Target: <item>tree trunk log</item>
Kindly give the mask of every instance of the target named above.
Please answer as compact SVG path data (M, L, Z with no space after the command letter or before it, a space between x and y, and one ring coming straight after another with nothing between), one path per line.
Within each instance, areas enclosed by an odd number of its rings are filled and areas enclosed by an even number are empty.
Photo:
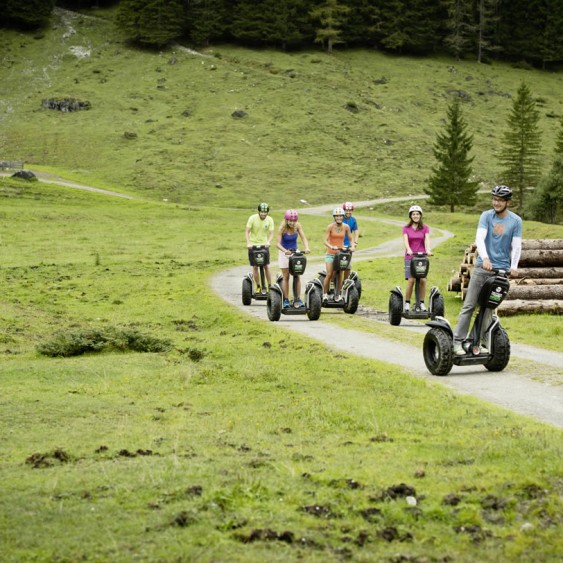
M520 299L527 300L563 300L563 285L538 285L534 286L511 286L508 294L506 298L508 300L516 300Z
M522 250L537 250L541 249L548 250L563 250L563 239L526 239L522 241Z
M542 266L558 266L563 265L563 250L522 250L520 261L519 265L523 267Z
M539 268L521 268L519 267L515 275L511 276L511 279L536 278L563 278L563 267Z
M560 315L563 314L563 300L547 300L535 301L517 300L507 301L505 300L498 308L499 314L501 317L527 313L550 314Z
M525 286L534 285L563 285L563 278L540 278L534 279L524 278L522 279L511 280L511 287Z
M461 278L459 273L457 276L453 276L450 280L448 284L447 289L448 291L452 291L459 292L461 289Z

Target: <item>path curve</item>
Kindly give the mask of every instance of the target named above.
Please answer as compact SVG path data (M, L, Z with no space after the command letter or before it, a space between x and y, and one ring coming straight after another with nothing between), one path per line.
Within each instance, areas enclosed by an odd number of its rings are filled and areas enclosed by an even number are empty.
M320 321L310 322L306 316L283 316L275 325L321 341L329 348L397 365L411 374L445 386L457 392L470 395L523 415L563 428L563 387L527 378L510 369L510 365L501 373L490 373L482 366L454 367L447 377L432 376L425 367L421 348L357 330L338 327L322 321L323 316L346 313L332 309L323 309ZM265 302L253 301L250 306L243 306L241 296L242 280L249 270L248 265L223 271L212 278L212 289L230 305L265 322L270 322L267 317ZM557 370L562 376L563 354L529 346L512 344L512 357L533 361L536 372ZM355 260L377 257L402 256L404 251L402 239L398 238L369 249L358 250L354 256ZM405 323L395 329L425 333L427 329L424 323L412 321ZM331 205L299 209L301 214L323 214L331 210ZM433 247L454 235L449 231L435 229L438 235L433 237ZM374 320L377 316L377 312L360 305L358 313ZM381 199L358 203L355 208L382 203ZM310 264L309 271L316 272L318 265ZM393 198L394 201L402 201L412 198ZM363 217L361 221L378 219Z

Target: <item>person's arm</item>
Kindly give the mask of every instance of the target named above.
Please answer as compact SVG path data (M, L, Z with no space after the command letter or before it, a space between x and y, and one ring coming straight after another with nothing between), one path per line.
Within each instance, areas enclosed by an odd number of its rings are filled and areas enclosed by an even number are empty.
M425 235L424 241L425 247L425 251L427 255L431 256L432 254L430 242L430 236L428 231Z
M279 250L285 254L286 253L286 249L281 245L282 233L282 229L279 229L277 234L276 241L276 246Z
M298 225L297 231L303 243L304 247L304 252L306 253L310 253L308 241L301 226L302 225Z
M324 240L324 244L329 250L333 250L334 249L332 245L330 243L329 238L332 227L332 224L329 224L325 232Z
M249 247L249 249L252 245L250 241L250 236L251 228L248 226L246 226L245 232L245 236L247 247Z
M478 227L476 235L476 243L478 252L483 262L483 268L486 270L492 270L492 265L489 259L486 247L485 241L487 234L487 229L482 227Z
M353 238L352 232L349 226L347 224L346 226L348 230L348 236L350 243L350 249L352 252L355 251L355 242Z
M511 276L515 274L518 267L519 260L521 255L522 243L522 236L518 237L513 237L512 241L511 250L511 263L510 270Z
M407 255L412 255L413 253L410 247L408 236L407 232L403 234L403 239L406 252Z
M356 220L355 222L355 227L353 231L352 231L354 239L354 244L356 245L358 244L359 234L359 228Z
M273 238L274 232L274 224L272 219L271 226L271 227L268 232L268 237L267 241L266 246L270 247Z

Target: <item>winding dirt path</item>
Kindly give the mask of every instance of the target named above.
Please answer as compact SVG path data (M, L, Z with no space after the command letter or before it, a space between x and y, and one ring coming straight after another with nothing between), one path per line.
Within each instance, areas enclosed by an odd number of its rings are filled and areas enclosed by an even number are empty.
M457 392L470 395L515 412L563 429L563 354L525 345L512 344L511 362L503 372L491 373L481 366L471 367L455 367L447 377L439 378L431 375L426 369L420 348L357 330L339 328L321 320L324 316L345 314L337 310L323 309L320 321L311 322L304 316L282 317L276 326L288 329L321 341L329 348L397 365L413 375L448 387ZM243 277L248 271L248 266L240 266L220 273L213 278L212 285L215 292L229 304L265 322L270 322L267 317L265 302L253 302L252 306L242 306L241 287ZM400 237L372 248L357 250L354 256L355 261L378 257L403 256L403 243ZM40 181L132 200L140 198L73 182L48 174L34 172ZM387 322L387 313L360 306L357 313L375 322ZM422 322L404 321L396 330L423 333L428 329ZM357 208L395 201L409 201L416 198L409 196L365 201L356 203ZM332 210L333 204L299 209L300 214L325 214ZM433 228L433 247L453 236L450 232ZM361 217L361 221L382 221L399 226L402 222ZM321 264L321 259L317 256L317 264L309 263L309 271L317 271ZM4 176L12 174L0 172Z
M338 310L323 308L320 321L310 322L306 316L283 316L275 325L321 341L328 347L336 350L390 363L405 369L408 373L435 383L442 384L457 392L470 395L523 415L563 428L563 354L525 345L512 344L511 363L502 373L490 373L482 366L454 367L448 377L436 377L431 375L425 367L421 348L357 330L341 328L322 321L325 316L346 314ZM242 279L249 270L248 266L231 268L215 276L212 281L213 290L230 304L259 319L268 322L265 302L253 301L251 306L243 306L241 298ZM399 238L369 249L358 250L354 255L354 261L377 257L403 256L403 240ZM356 313L376 322L388 323L387 314L361 306ZM396 329L424 334L428 328L422 322L405 321ZM433 228L433 247L454 235L450 232ZM301 214L323 214L331 210L332 205L299 209ZM391 201L413 200L409 197L370 201L357 203L356 208ZM317 256L317 263L308 265L310 272L316 272L322 263ZM361 217L361 221L378 221L372 218ZM402 222L386 221L401 226Z

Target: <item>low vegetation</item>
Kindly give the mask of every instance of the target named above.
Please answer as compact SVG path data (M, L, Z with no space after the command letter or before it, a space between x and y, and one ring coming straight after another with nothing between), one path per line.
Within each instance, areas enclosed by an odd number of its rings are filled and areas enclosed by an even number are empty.
M2 383L0 427L0 551L5 561L171 561L175 560L228 561L553 561L559 556L562 521L561 431L447 389L430 379L417 378L389 364L335 352L316 342L236 311L211 291L211 278L246 262L243 231L247 217L261 199L269 200L277 223L284 208L378 197L421 194L432 143L452 90L472 89L466 115L475 133L477 173L487 182L495 176L495 150L509 93L527 72L549 112L560 113L559 75L475 65L441 60L397 59L363 51L329 57L316 53L284 54L225 47L196 56L183 50L151 53L129 50L102 11L95 18L64 13L41 41L10 31L0 35L4 63L0 147L7 160L24 160L33 170L134 196L132 200L40 182L0 178L1 220L0 379ZM457 235L436 249L431 281L443 287L473 237L479 210L489 205L484 197L472 208L452 214L425 207L431 228L446 228ZM400 257L358 262L363 282L362 303L384 312L390 287L400 282ZM394 203L361 210L362 249L396 237L399 227L376 219L404 220L403 204ZM560 322L533 316L509 320L512 341L558 349ZM328 217L302 217L313 255L319 257ZM69 97L92 102L89 111L64 112L41 109L41 99ZM525 222L533 237L562 236L561 227ZM546 151L555 143L550 119L543 115ZM453 319L460 303L448 293L446 315ZM230 114L241 108L248 116L235 121ZM348 327L366 320L347 316ZM359 114L342 107L355 101Z

